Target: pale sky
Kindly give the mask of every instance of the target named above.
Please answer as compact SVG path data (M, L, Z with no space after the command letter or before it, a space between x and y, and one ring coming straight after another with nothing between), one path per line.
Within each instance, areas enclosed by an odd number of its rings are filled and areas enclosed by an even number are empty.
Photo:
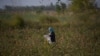
M57 1L58 0L0 0L0 8L4 8L5 5L9 5L13 6L11 5L16 6L33 6L46 5L50 5L51 1L54 5ZM68 0L60 0L67 3L66 4L70 3L69 2ZM42 1L43 1L43 2L42 3Z
M46 5L50 5L51 1L54 5L57 1L58 0L0 0L0 8L4 8L5 5L9 5L13 6L11 5L16 6L33 6ZM66 0L60 0L66 3L67 4L69 4L70 1ZM100 0L96 0L98 4L99 7L100 4ZM42 3L42 1L43 1L43 2Z

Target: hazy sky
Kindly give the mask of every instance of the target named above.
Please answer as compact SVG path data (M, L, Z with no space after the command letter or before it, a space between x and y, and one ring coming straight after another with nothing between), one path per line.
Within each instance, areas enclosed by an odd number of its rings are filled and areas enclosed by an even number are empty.
M50 5L51 1L54 5L57 1L58 0L0 0L0 8L4 8L5 5L9 5L13 6L11 5L16 6L32 6L35 5L33 6L46 5ZM67 3L66 4L70 3L69 2L68 0L60 0ZM98 4L99 6L100 4L100 0L97 0ZM43 1L43 2L42 3L42 1Z
M0 0L0 8L2 8L6 5L10 5L13 6L11 5L16 6L32 6L35 5L33 6L46 5L50 5L51 1L54 5L57 1L58 0ZM60 0L67 3L66 4L70 2L67 0ZM43 2L42 3L42 1L43 1Z

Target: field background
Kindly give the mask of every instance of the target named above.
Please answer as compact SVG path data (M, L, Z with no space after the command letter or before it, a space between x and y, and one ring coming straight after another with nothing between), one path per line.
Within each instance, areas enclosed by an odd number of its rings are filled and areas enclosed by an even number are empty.
M52 11L40 13L39 14L31 11L27 11L29 12L6 12L0 13L0 56L100 56L100 22L100 13L99 11L95 12L91 12L85 11L87 12L78 13L68 12L64 14L57 14L57 13ZM48 33L48 27L52 26L55 30L56 38L56 43L52 45L49 45L44 38L43 35Z

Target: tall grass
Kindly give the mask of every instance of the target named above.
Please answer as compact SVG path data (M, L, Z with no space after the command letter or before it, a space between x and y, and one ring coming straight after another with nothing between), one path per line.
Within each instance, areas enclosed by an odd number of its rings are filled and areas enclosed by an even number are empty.
M38 21L26 21L22 20L25 22L25 27L21 29L17 28L12 29L12 28L7 29L9 28L4 29L0 29L0 55L3 56L100 56L100 48L99 50L100 44L99 46L100 42L99 40L100 34L99 19L100 17L98 15L100 14L80 13L77 14L73 14L72 16L68 15L64 17L66 17L64 21L60 21L60 23L58 18L49 16L37 17L36 18L40 20ZM57 42L53 45L49 45L47 41L44 39L43 35L47 33L48 33L48 27L51 26L55 29L56 38ZM49 23L49 24L46 23L50 22ZM52 21L49 21L50 20Z
M40 22L45 24L49 24L56 23L60 22L59 19L55 18L57 17L51 16L44 15L40 17Z

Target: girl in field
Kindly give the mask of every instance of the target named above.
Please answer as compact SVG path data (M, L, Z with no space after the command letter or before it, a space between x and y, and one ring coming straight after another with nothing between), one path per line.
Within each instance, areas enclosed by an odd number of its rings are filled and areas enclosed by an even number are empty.
M49 27L48 30L49 30L49 34L43 36L47 39L47 40L49 43L50 44L54 43L55 41L56 43L55 37L55 33L53 28L51 27Z

